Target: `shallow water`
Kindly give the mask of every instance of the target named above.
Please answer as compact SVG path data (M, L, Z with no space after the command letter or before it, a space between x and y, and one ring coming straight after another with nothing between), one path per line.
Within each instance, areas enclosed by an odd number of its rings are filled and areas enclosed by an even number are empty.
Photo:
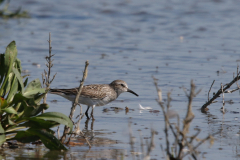
M31 19L18 19L0 20L0 51L4 52L5 48L12 40L16 41L18 49L18 58L22 60L22 67L30 73L30 79L41 78L41 74L46 67L44 58L48 53L48 33L51 32L54 61L53 73L58 72L51 88L69 88L78 86L86 60L90 62L88 76L84 84L109 83L116 79L121 79L127 82L130 89L138 93L139 97L126 93L122 94L117 100L103 107L96 107L94 112L95 120L91 131L91 122L88 122L88 131L94 134L93 145L90 151L87 145L74 146L66 153L58 154L58 158L71 157L75 159L82 157L95 159L99 158L116 159L122 156L126 159L132 159L130 152L128 122L132 122L131 128L136 139L136 150L140 150L139 130L146 139L150 137L151 128L155 129L158 133L155 137L156 148L151 152L151 158L156 159L163 157L159 144L165 145L163 128L164 122L161 110L156 102L157 94L153 82L152 76L156 77L165 99L168 91L172 92L172 109L178 112L181 118L186 115L187 99L181 87L190 88L190 82L192 78L198 89L202 89L201 93L194 100L193 107L195 118L191 126L191 133L194 133L194 128L199 127L202 131L199 138L203 138L220 130L222 132L216 136L215 144L210 149L208 143L200 147L200 159L238 159L239 153L239 115L230 111L239 111L239 93L225 94L226 101L231 99L234 103L224 105L228 111L224 115L219 111L222 106L221 101L211 105L207 114L201 113L200 109L207 99L207 94L213 80L217 80L211 91L215 91L219 89L221 82L225 84L231 81L238 64L240 48L239 26L240 2L233 0L179 1L175 0L167 1L145 1L141 0L123 1L73 1L46 1L19 0L10 3L10 9L15 9L20 6L31 14ZM48 101L50 105L49 111L58 111L68 115L72 103L61 97L53 95L48 95ZM27 149L8 154L8 159L16 159L20 157L30 158L38 156ZM126 114L124 110L117 112L111 111L104 113L103 108L118 107L123 108L127 107L133 110ZM149 106L161 113L153 113L146 111L139 112L139 103L144 107ZM47 157L53 154L46 149L41 149L38 155ZM100 139L104 139L108 143L96 144ZM85 117L80 126L85 131ZM75 115L80 112L78 107ZM57 99L57 103L50 102Z

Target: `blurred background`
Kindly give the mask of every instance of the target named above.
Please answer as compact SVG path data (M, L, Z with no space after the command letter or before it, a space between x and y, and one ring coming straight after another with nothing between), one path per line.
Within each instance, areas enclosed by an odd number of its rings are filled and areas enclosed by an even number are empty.
M225 105L227 111L224 115L219 111L222 106L221 100L211 105L207 113L201 113L200 108L207 100L207 94L214 79L215 82L211 92L216 92L220 87L221 83L225 84L231 81L240 59L240 30L239 11L240 1L236 0L136 0L90 0L86 1L62 0L11 0L9 6L9 10L13 11L19 8L28 12L30 18L0 18L0 53L4 52L6 46L13 40L17 41L18 57L21 61L26 74L30 74L30 80L41 78L46 63L45 58L48 54L48 36L51 31L52 49L54 64L51 74L58 73L51 86L53 88L70 88L79 86L86 59L90 62L88 74L85 84L111 83L114 79L121 79L127 82L130 89L137 93L139 97L126 93L122 94L117 100L103 107L97 107L94 111L95 119L92 129L90 123L86 124L82 121L80 128L84 130L90 130L93 135L93 146L90 152L87 145L70 147L69 151L63 155L58 155L60 159L70 156L97 159L116 159L121 156L125 159L132 159L130 151L128 122L131 121L133 133L136 137L136 144L140 144L139 139L139 130L145 139L149 139L151 128L157 131L155 138L155 148L151 153L151 159L162 159L163 155L160 148L160 143L165 148L164 122L161 109L156 102L157 95L152 76L158 79L158 84L162 91L165 100L167 92L171 91L172 103L172 110L177 111L181 118L186 115L187 99L182 87L189 89L192 78L198 89L202 89L201 93L194 99L193 111L195 116L189 132L195 134L194 130L199 127L202 131L199 138L203 138L210 134L221 131L215 138L215 143L210 149L208 143L199 148L200 154L198 159L239 159L239 92L225 95L225 101L230 102ZM54 95L48 95L49 111L58 111L68 115L72 104L64 98ZM36 157L36 151L23 149L18 152L14 151L3 153L14 159L21 157L29 158ZM43 148L37 156L48 157L49 151ZM151 107L156 112L150 112L146 110L139 110L139 103L144 107ZM111 111L111 107L118 107L124 109L117 112ZM131 110L126 114L124 110L126 106ZM110 112L103 112L104 108L110 108ZM134 149L139 150L140 145ZM75 114L79 113L79 107ZM83 106L84 111L87 106Z

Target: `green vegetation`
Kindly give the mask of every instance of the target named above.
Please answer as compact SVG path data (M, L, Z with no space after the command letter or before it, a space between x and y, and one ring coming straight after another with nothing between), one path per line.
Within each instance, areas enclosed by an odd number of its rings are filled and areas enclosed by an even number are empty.
M40 139L46 147L52 150L66 150L65 146L53 135L55 133L50 128L58 126L59 124L63 124L67 126L72 130L73 124L71 120L68 117L61 113L55 112L51 112L41 113L41 111L46 110L49 106L46 104L40 104L41 99L42 99L48 91L43 88L41 88L41 84L38 78L28 83L28 77L23 81L25 76L21 77L21 61L17 57L17 50L16 45L14 40L6 48L5 54L0 54L0 123L0 145L4 142L10 140L16 140L23 143L28 143L33 142Z
M3 5L4 1L6 3L4 7L2 7L4 8L0 10L0 17L5 18L28 18L30 17L28 13L26 12L28 11L21 11L21 7L20 7L15 11L13 12L8 10L9 5L10 1L11 0L0 0L0 6Z

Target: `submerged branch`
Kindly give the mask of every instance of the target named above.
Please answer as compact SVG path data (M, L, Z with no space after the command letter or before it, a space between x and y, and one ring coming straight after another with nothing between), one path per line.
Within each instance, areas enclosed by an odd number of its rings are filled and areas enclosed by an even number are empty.
M213 101L219 97L222 93L231 93L237 90L239 90L239 87L231 91L227 91L227 89L229 89L233 84L237 82L240 78L239 74L237 74L237 76L229 83L224 86L222 90L221 86L220 88L216 94L201 107L201 110L204 111L206 110L204 109L208 108L206 107L213 103Z

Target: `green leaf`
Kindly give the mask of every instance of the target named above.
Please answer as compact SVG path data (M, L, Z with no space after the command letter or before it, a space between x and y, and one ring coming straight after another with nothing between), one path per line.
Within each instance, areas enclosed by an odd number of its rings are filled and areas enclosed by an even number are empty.
M15 61L16 65L15 68L17 68L19 73L21 74L22 71L21 62L17 57Z
M18 131L16 137L15 135L14 139L22 143L28 143L36 141L40 139L40 137L30 132L29 133L27 129L26 131Z
M16 93L14 96L13 100L12 101L11 103L10 101L10 106L14 105L15 104L22 103L20 102L24 102L27 103L25 102L31 99L25 97L20 93Z
M12 121L10 116L8 116L8 125L16 125L16 123Z
M38 78L30 82L25 90L26 93L28 91L31 90L38 88L41 88L41 84L39 79Z
M45 95L46 94L48 93L46 92L42 94L35 94L33 99L35 104L39 104L39 103ZM29 103L30 103L30 102L29 101Z
M11 85L10 90L8 94L7 101L8 103L13 100L14 96L16 93L18 89L18 84L16 76L15 75L14 81L13 79L12 86Z
M20 126L24 126L30 128L43 129L47 129L55 127L59 125L59 123L51 121L47 121L40 119L35 119L25 118L30 120L26 122L19 125Z
M24 87L26 87L27 86L28 78L26 78L24 82Z
M21 88L20 89L20 90L23 94L24 87L23 80L21 76L21 73L19 73L19 70L15 68L12 69L12 70L16 77L19 83Z
M43 88L41 88L41 84L39 79L36 79L34 80L28 84L23 94L25 97L29 98L33 98L35 94L40 93L45 93L45 89Z
M41 112L45 107L45 105L40 105L34 106L33 105L26 107L24 110L24 112L21 117L23 118L26 117L26 118L30 117L35 116Z
M8 68L12 67L13 63L16 59L17 55L17 50L15 41L12 41L7 47L5 53L5 64L4 62L5 67L5 71L7 72Z
M9 73L7 77L5 77L4 83L1 88L2 90L3 88L3 93L6 94L8 93L11 88L12 82L13 81L15 76L14 75L12 72L10 73Z
M6 133L5 132L5 131L2 126L2 124L0 124L0 134Z
M44 110L46 110L50 107L49 106L48 104L40 104L40 106L42 106Z
M9 107L1 110L4 111L10 114L17 114L16 110L12 107Z
M0 54L0 69L1 67L0 72L0 85L2 83L5 73L5 68L4 61L4 57L5 55L4 54Z
M17 51L15 41L12 41L7 47L5 52L4 61L4 66L5 78L0 89L0 96L4 96L2 95L5 94L10 90L9 86L11 86L11 82L10 77L11 79L10 75L13 67L13 63L15 60L17 55ZM13 78L13 75L12 76Z
M30 134L39 136L41 140L48 149L53 150L67 150L65 146L53 135L45 130L31 129L31 128L26 131L30 133L32 133Z
M35 119L42 119L51 121L58 122L58 123L66 125L66 126L70 127L71 132L73 127L73 122L65 115L61 113L55 112L47 112L45 113L44 113L38 116L32 118L30 118L34 120Z
M6 137L5 134L1 134L3 135L0 135L0 146L6 141Z

